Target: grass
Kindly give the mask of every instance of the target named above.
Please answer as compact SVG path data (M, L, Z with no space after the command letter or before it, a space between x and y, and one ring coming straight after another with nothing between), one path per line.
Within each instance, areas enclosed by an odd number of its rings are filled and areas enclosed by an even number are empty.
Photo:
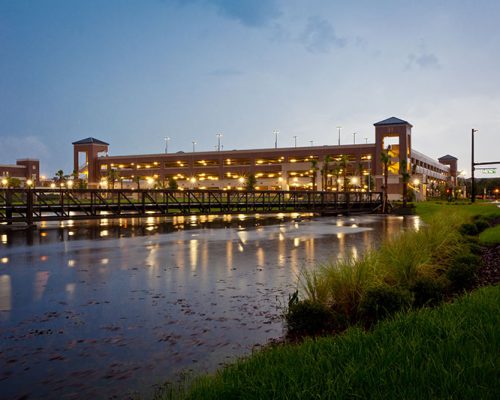
M491 245L500 244L500 225L496 225L496 226L489 228L482 232L479 236L479 243L485 245Z
M358 398L383 399L393 398L410 399L458 398L463 399L500 399L500 360L498 356L500 349L500 286L482 289L459 299L455 303L407 314L398 314L394 319L380 323L373 331L367 333L353 327L343 335L316 339L308 339L299 345L287 345L266 349L221 370L214 377L202 377L194 381L187 392L166 391L163 398L207 399L349 399Z
M435 215L443 212L447 213L451 213L465 219L469 219L476 215L489 216L500 216L500 208L490 203L484 203L478 202L473 204L469 203L452 203L432 202L422 202L416 203L416 210L418 215L426 222L430 222Z

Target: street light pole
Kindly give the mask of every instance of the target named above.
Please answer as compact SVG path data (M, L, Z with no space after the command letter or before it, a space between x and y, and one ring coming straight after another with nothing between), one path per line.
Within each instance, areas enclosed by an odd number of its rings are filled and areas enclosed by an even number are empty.
M474 173L475 169L474 150L474 133L478 131L477 129L472 128L471 135L472 142L471 143L471 202L474 203L475 201L475 184Z
M338 144L340 147L340 140L341 126L337 126L338 132Z
M220 133L217 133L216 135L218 139L217 151L218 150L220 153L221 149L221 137L224 136Z
M279 131L278 130L274 130L273 132L275 136L275 148L277 148L278 144L278 135Z
M170 139L169 137L166 137L164 138L165 142L165 154L169 153L168 152L168 143Z
M356 136L357 132L353 132L353 144L356 144L356 140L355 142L356 139Z
M311 148L313 146L314 140L310 140Z
M294 146L296 149L297 145L297 136L295 136L297 135L293 136L294 140Z
M195 150L196 141L192 141L192 150L194 154Z

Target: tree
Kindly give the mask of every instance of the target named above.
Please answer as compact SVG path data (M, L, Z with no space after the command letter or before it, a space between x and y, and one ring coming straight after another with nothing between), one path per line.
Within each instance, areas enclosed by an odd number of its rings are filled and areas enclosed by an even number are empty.
M245 189L248 191L254 191L257 182L256 178L254 174L250 174L246 180L246 182Z
M135 176L134 175L132 179L137 185L137 189L140 190L140 185L141 177L136 175Z
M107 177L108 185L110 185L113 190L115 187L115 183L119 178L119 172L115 169L110 169L109 171L108 169Z
M340 175L342 170L339 164L336 163L333 168L332 171L333 176L334 174L335 179L336 191L339 192L340 188Z
M333 161L332 160L332 158L330 155L326 155L324 159L324 161L323 166L321 170L322 182L322 189L324 190L328 190L328 180L329 166L329 162Z
M381 161L383 165L384 184L382 188L383 190L383 205L382 212L385 213L387 212L388 198L388 175L389 171L390 157L388 153L389 149L388 147L387 151L382 151L381 154Z
M340 161L340 166L342 170L343 180L343 189L344 191L348 191L348 187L349 181L347 177L347 170L349 163L349 159L347 155L342 155Z
M178 185L177 180L176 180L172 177L170 177L168 181L168 189L171 190L176 190L178 189Z
M316 181L318 168L317 165L317 160L313 159L312 161L311 159L311 170L310 170L312 175L311 176L312 190L315 191L316 189Z
M59 169L55 174L54 181L60 184L65 182L65 177L64 173L62 169Z
M405 208L407 207L408 191L408 183L410 179L410 175L408 172L408 164L406 160L402 160L400 164L400 173L402 177L403 189L402 187L403 207Z

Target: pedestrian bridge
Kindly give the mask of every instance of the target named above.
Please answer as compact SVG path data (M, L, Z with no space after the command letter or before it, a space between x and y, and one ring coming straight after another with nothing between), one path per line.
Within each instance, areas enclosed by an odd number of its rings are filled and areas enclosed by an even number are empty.
M312 191L252 191L230 190L177 190L157 189L153 190L113 189L67 189L29 188L27 189L0 189L0 224L25 223L29 225L42 221L82 220L87 219L157 217L165 216L257 213L308 212L333 215L364 212L368 213L373 212L382 206L382 192L334 192Z

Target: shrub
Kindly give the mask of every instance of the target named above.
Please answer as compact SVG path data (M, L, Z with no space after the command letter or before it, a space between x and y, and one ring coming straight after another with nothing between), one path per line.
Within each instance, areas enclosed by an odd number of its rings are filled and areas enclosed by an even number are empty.
M477 279L477 274L481 264L481 258L471 253L459 255L455 258L448 269L446 275L450 282L453 290L459 290L471 288L475 283Z
M407 310L411 306L412 300L412 294L407 290L397 286L381 285L368 289L365 293L360 304L360 314L365 320L369 324L385 318L398 312Z
M413 284L411 285L410 290L413 294L414 299L413 302L413 307L433 306L438 304L442 301L443 297L444 286L443 282L439 278L435 278L426 276L422 276L417 278Z
M478 233L480 233L484 231L484 230L490 227L490 225L486 219L483 218L476 220L475 225Z
M339 317L334 311L327 306L321 303L309 300L299 300L296 291L289 301L288 311L285 314L285 318L288 334L292 336L305 336L303 335L313 336L320 335L335 330L339 331L345 329L344 324L339 324Z
M469 223L465 223L460 226L459 231L462 235L467 236L474 236L478 234L480 232L478 232L476 224Z

